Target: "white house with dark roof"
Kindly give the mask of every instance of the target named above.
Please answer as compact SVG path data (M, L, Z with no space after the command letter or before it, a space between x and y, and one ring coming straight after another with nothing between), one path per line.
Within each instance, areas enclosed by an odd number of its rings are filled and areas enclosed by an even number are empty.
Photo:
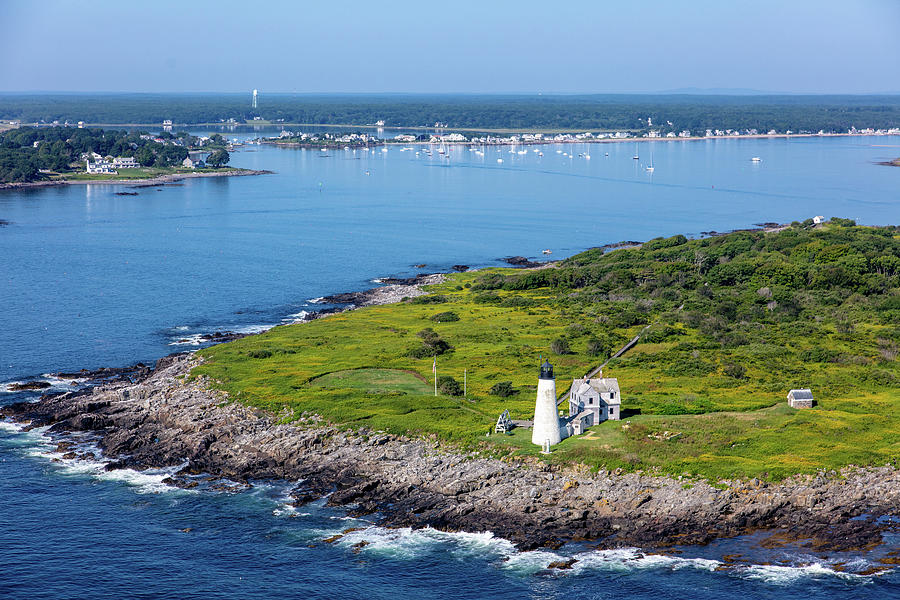
M588 427L598 424L606 420L619 420L621 416L621 396L618 382L616 378L603 378L601 373L601 377L591 378L574 379L569 394L569 421L573 435L579 435Z
M210 154L203 152L189 152L188 157L183 160L182 165L188 168L202 168L206 166L205 162Z
M787 396L790 408L812 408L814 400L813 395L810 389L791 389Z

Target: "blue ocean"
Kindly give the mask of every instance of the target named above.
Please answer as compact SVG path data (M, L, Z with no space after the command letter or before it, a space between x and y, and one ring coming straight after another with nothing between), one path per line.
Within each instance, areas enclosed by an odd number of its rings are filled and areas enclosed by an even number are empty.
M5 383L38 380L65 389L55 372L150 362L171 352L198 348L201 335L219 331L255 331L301 319L323 295L372 287L376 278L501 264L509 256L562 258L593 246L681 233L693 235L824 215L854 218L865 225L900 222L900 169L875 164L900 155L900 138L886 136L556 145L484 148L484 153L454 146L447 157L400 149L318 151L245 145L231 155L234 166L273 170L271 175L186 180L166 186L79 185L0 192L0 277L0 404L36 397L31 393L7 393ZM170 471L104 471L103 460L64 460L44 432L1 423L0 436L0 598L483 598L883 598L900 596L900 570L855 575L873 565L863 555L812 556L799 547L762 551L752 537L654 555L639 548L600 550L576 543L554 551L521 552L487 532L459 533L383 529L320 503L291 507L287 482L258 481L251 488L178 490L163 483ZM571 570L547 570L547 564L564 556L578 559ZM349 528L360 528L331 544L324 540Z

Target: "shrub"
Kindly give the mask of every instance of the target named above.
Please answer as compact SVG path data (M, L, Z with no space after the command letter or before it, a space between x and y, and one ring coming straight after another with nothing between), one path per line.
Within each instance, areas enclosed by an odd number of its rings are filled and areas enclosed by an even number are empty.
M422 341L421 346L414 348L408 352L410 357L417 358L423 358L440 355L452 349L449 343L442 339L432 328L427 328L418 332L417 335Z
M805 362L817 363L822 362L832 362L837 356L837 352L818 347L814 347L804 351L800 355L800 359Z
M551 342L550 346L550 350L556 354L561 355L570 354L571 350L568 341L562 338L557 338Z
M488 303L498 303L502 300L497 294L490 292L485 292L474 296L473 301L477 303L487 304Z
M273 353L269 350L265 349L258 349L256 350L252 350L248 351L247 355L251 358L258 359L263 359L271 357Z
M495 384L490 388L489 393L490 395L502 397L508 397L514 395L516 392L512 385L512 382L508 381L503 381Z
M451 376L440 376L438 379L438 390L443 394L453 396L459 396L463 395L463 391L462 387L457 380L456 380Z
M569 325L567 328L568 333L574 336L579 336L583 335L588 332L584 325L576 322Z
M587 354L591 356L606 356L610 354L610 347L608 343L596 338L590 338L587 343Z
M497 273L489 273L481 276L470 288L474 290L493 290L502 288L504 281L504 277Z
M461 320L457 313L450 311L446 311L444 312L438 313L432 316L431 320L438 323L445 322L453 322Z
M744 366L737 364L727 364L723 369L724 374L730 377L737 379L742 379L746 378L746 370Z
M443 295L423 295L415 298L411 301L415 304L425 304L440 303L444 303L448 302L448 298Z
M515 308L530 307L534 305L534 301L528 298L514 295L515 296L510 296L502 300L499 306L506 307Z

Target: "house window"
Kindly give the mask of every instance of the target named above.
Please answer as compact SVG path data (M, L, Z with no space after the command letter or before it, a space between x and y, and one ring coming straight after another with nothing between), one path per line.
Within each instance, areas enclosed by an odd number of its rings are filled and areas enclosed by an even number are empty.
M609 411L610 415L614 415L615 413L615 409L614 407L610 407Z

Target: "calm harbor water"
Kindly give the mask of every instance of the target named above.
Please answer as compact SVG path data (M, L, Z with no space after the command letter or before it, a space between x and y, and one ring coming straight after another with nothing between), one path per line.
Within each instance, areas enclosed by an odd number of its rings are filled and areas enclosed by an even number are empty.
M91 185L0 192L0 218L11 223L0 229L0 382L40 379L49 372L151 361L169 352L192 348L196 335L221 330L253 330L296 319L318 296L370 286L371 278L446 270L453 264L490 265L506 255L537 257L548 247L556 258L610 242L747 227L759 222L800 220L815 215L851 217L868 224L898 223L900 170L873 164L900 155L899 137L822 138L536 146L521 155L504 146L479 153L455 146L449 159L408 151L316 151L249 146L233 154L233 165L276 171L267 176L186 180L176 185L137 189L138 196L119 196L126 186ZM406 598L428 594L443 597L651 597L691 594L702 598L747 597L879 598L899 591L897 573L862 577L844 575L799 552L784 554L784 564L716 571L728 546L689 550L675 557L644 557L636 551L596 552L581 547L561 550L582 559L570 574L543 574L549 553L516 553L504 542L487 536L369 530L334 546L315 542L351 525L340 513L313 505L294 512L285 506L284 485L264 483L245 493L175 491L160 483L165 473L104 473L96 463L50 462L53 454L44 437L3 426L0 437L0 597L47 598L324 596ZM350 545L361 538L373 542L356 555ZM0 392L0 403L25 396Z

